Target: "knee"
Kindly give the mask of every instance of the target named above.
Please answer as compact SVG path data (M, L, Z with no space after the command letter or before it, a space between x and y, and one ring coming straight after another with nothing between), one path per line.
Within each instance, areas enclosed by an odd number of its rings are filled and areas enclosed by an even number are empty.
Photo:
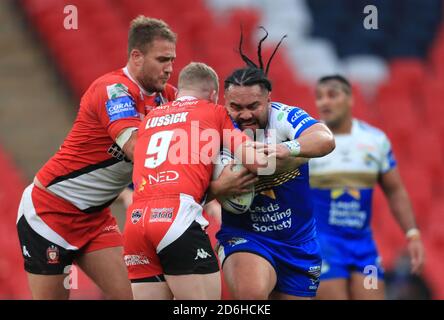
M241 283L237 284L232 293L234 299L239 300L267 300L269 297L270 292L269 291L266 285L256 284L250 284L246 283L244 284Z

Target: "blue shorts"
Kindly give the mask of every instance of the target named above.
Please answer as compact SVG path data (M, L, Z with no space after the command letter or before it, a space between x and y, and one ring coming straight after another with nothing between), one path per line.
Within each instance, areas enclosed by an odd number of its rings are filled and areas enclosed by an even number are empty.
M260 256L266 259L273 267L277 276L277 282L274 290L285 294L304 297L314 297L318 288L321 265L321 260L319 244L315 238L296 245L287 243L273 239L266 238L262 236L258 236L253 233L238 229L229 227L223 227L216 235L219 246L218 253L222 265L227 257L232 254L238 252L249 252Z
M346 238L335 235L324 234L318 231L318 240L321 247L322 260L321 281L326 280L340 278L350 278L351 272L357 272L366 275L377 275L378 279L383 279L384 275L384 271L381 264L381 259L378 254L376 246L371 234L366 235L360 238Z

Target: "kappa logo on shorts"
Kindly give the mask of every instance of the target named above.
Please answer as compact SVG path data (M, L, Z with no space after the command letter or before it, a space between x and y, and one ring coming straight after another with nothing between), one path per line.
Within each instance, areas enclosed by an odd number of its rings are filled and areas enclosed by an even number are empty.
M150 222L171 222L173 216L174 208L152 208L151 211L151 215L149 221Z
M59 262L59 257L60 255L58 247L54 246L56 245L52 245L47 249L46 253L47 257L47 263L50 264L58 264Z
M134 209L131 214L131 221L134 225L135 224L139 221L142 216L142 209Z
M198 249L197 250L197 257L196 255L195 260L200 259L198 258L205 259L213 256L212 255L207 252L202 248Z
M150 263L148 258L144 255L142 254L138 254L140 255L125 255L124 257L124 261L126 265L127 266L146 265Z
M25 245L23 245L22 250L23 256L26 257L31 258L31 256L27 249Z

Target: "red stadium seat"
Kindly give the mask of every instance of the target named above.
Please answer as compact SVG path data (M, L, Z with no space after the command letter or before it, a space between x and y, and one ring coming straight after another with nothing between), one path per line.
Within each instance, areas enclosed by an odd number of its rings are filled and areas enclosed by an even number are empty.
M431 206L434 196L434 192L431 178L427 173L427 168L421 164L410 162L409 163L400 161L399 164L399 168L401 175L403 181L413 205L413 207L420 225L425 225L429 222L429 218L432 207Z
M420 105L418 105L418 109L420 108L423 115L428 128L432 127L438 130L444 129L444 123L438 116L444 109L444 78L440 79L435 77L427 77L421 87L420 94L421 94Z
M430 55L429 56L433 69L434 72L437 78L444 81L444 59L443 61L444 53L444 25L442 25L442 26L438 33L434 43L430 51Z
M425 229L429 238L432 240L435 245L443 246L444 244L444 201L441 199L436 199L433 203L432 209L430 215L430 222Z
M391 81L395 81L402 86L406 90L410 90L418 88L421 83L426 75L425 66L424 62L419 59L393 59L390 64L390 75Z

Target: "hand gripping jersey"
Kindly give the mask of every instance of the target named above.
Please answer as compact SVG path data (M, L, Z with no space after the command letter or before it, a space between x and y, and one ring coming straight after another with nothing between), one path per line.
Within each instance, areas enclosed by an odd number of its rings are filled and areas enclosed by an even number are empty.
M197 203L201 202L208 186L212 175L214 155L218 154L223 145L233 152L240 144L248 139L241 131L235 128L224 107L202 100L198 100L192 97L182 97L181 99L157 108L151 112L144 120L138 133L138 140L135 150L135 161L133 177L134 187L134 202L155 196L159 198L170 195L186 194L192 196Z
M324 157L310 160L310 181L313 192L315 216L319 232L334 235L344 236L348 235L353 236L371 234L370 225L372 197L374 187L377 182L378 176L391 170L396 166L390 143L385 134L378 129L373 127L362 121L353 119L351 134L335 135L336 149L331 153Z
M308 165L304 164L295 170L275 175L261 177L259 182L255 185L256 195L250 209L243 215L234 215L223 210L222 215L222 230L226 227L232 227L246 231L260 237L291 242L302 242L313 238L315 234L315 225L312 213L312 207L309 186ZM260 142L271 143L280 143L298 138L304 130L318 122L300 108L288 106L284 104L273 102L270 107L268 124L263 137L259 137Z
M44 166L37 174L39 181L49 190L58 196L68 201L84 212L95 212L108 206L131 181L132 164L126 157L118 145L114 142L121 130L131 127L138 127L143 116L152 109L160 104L175 98L175 88L169 85L161 93L150 95L133 80L125 67L107 74L94 81L81 99L79 112L72 129L60 149Z

